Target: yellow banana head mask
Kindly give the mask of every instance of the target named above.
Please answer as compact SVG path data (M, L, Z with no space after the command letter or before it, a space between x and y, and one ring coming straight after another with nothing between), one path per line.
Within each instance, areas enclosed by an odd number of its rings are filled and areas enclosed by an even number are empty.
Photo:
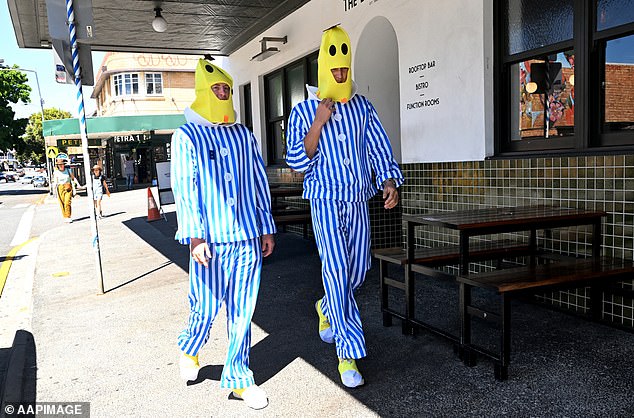
M352 91L351 68L351 55L350 39L345 30L338 26L335 26L324 31L322 38L318 59L318 89L317 96L322 99L329 98L337 102L346 103L350 98ZM331 71L336 68L348 68L348 73L346 81L342 83L338 83L335 79Z
M204 59L200 59L195 72L195 91L196 97L190 108L198 114L210 122L218 124L223 123L234 123L236 119L233 107L233 81L230 75L217 66ZM230 91L229 96L227 100L219 100L212 90L212 86L220 83L228 84Z

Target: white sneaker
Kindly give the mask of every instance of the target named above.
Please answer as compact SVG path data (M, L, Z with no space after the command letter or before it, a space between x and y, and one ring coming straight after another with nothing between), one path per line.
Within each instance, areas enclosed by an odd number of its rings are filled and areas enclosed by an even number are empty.
M239 399L242 399L248 407L257 410L265 408L268 404L268 398L266 393L263 389L255 384L244 389L234 389L233 392L234 396Z
M180 372L181 378L185 381L193 381L197 380L200 368L198 360L198 356L190 356L182 352L179 361Z

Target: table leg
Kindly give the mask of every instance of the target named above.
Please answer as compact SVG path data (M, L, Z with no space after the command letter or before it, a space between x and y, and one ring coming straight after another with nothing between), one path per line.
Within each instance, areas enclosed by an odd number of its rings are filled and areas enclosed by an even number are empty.
M529 243L530 261L530 265L535 265L536 263L537 245L537 236L536 229L532 229L530 230L529 239Z
M597 219L593 224L592 250L593 257L598 258L601 254L602 236L601 219Z
M415 316L415 300L414 275L412 271L411 264L414 258L415 240L415 224L409 221L407 223L407 235L406 240L407 262L405 270L405 318L402 324L402 333L408 335L413 334L413 329L410 320Z

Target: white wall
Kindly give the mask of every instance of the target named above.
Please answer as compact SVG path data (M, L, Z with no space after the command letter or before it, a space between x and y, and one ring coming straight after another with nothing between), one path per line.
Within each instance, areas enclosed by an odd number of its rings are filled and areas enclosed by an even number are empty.
M492 129L491 86L492 59L491 54L491 0L449 0L441 2L433 0L356 0L357 5L346 11L342 0L313 0L265 32L261 36L288 36L288 44L278 46L281 52L261 62L249 61L260 49L259 37L242 48L227 59L226 66L234 78L236 86L251 82L255 133L257 138L263 138L264 99L263 76L318 49L322 30L339 22L351 36L353 56L360 37L367 23L376 16L384 16L394 27L399 44L401 145L403 163L450 161L481 160L492 153L493 147ZM239 109L239 93L236 87L236 108Z

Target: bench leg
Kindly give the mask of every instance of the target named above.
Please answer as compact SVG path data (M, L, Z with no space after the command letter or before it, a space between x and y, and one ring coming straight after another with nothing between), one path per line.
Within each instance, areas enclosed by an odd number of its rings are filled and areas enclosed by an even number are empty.
M467 307L471 305L471 286L464 283L460 283L459 294L460 337L458 351L458 355L465 365L469 367L475 366L477 361L476 354L466 347L471 343L471 318L467 311Z
M603 308L603 289L599 286L594 285L590 288L591 310L592 320L599 322L602 318Z
M384 280L388 274L388 268L386 260L379 260L380 287L380 305L382 313L383 319L383 326L388 327L392 325L392 315L384 311L388 308L388 287Z
M500 347L500 362L495 364L495 379L501 381L507 380L508 376L508 367L510 362L511 330L510 298L503 293L500 297L501 312L500 319L501 336Z
M415 290L413 273L410 265L405 265L405 305L405 319L402 324L402 333L406 335L413 335L413 328L409 320L415 316Z

